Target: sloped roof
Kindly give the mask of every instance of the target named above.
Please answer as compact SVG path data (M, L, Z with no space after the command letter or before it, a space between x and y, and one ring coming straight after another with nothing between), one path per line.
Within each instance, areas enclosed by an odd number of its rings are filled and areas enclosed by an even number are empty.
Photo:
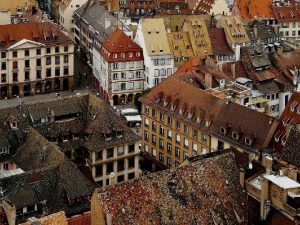
M259 18L274 18L274 16L271 9L272 0L263 0L265 1L257 0L240 0L239 3L240 3L239 6L241 16L246 19L254 19L258 17Z
M247 221L246 207L241 207L246 204L246 196L239 185L238 172L233 154L228 153L222 155L202 160L200 162L153 174L102 189L97 189L95 193L100 203L104 215L107 214L111 215L113 225L129 224L133 225L171 224L177 225L182 224L197 224L201 225L220 224L240 224Z
M49 225L53 224L58 225L68 225L68 221L66 217L64 212L62 211L55 213L48 216L42 217L36 220L40 222L40 225ZM32 225L32 223L30 222L26 222L21 224L19 225Z
M300 11L300 6L296 3L295 3L288 6L272 6L271 8L275 17L277 21L282 22L299 22L300 18L299 9Z
M217 55L234 55L234 53L228 44L226 38L225 33L223 28L209 28L208 31L212 46L214 54Z

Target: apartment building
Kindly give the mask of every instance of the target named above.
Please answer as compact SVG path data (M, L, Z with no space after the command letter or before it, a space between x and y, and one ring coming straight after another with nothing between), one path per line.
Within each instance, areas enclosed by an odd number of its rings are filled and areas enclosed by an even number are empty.
M144 58L145 72L145 88L150 88L160 83L164 79L174 73L174 58L172 55L170 50L164 23L164 20L161 18L153 19L155 18L142 18L139 23L135 37L135 41L138 45L142 47L143 51Z
M142 117L143 121L142 128L143 136L142 142L143 152L151 156L156 160L170 167L176 167L189 157L203 154L232 147L236 148L240 151L248 154L252 153L258 156L263 149L267 147L275 130L277 124L275 119L262 113L213 95L206 91L200 89L195 84L180 80L172 76L160 84L148 94L141 99L142 105Z
M73 16L75 11L87 2L87 0L56 0L56 3L58 7L57 9L58 13L57 18L58 23L65 28L71 38L74 38L74 21Z
M20 24L4 25L0 26L0 60L1 66L0 70L1 78L0 88L1 98L21 97L26 96L60 91L73 90L74 60L74 45L70 38L68 37L55 26L51 23L29 23L27 24Z
M101 45L96 39L93 51L93 72L95 81L95 85L103 99L110 101L111 105L128 104L132 104L134 100L134 96L144 90L144 71L143 50L134 42L120 29L116 28L107 38L105 42Z
M241 20L238 16L222 16L218 22L217 26L219 27L217 28L224 28L226 39L230 47L235 51L236 47L239 46L244 46L249 43L249 39L246 32L244 25Z

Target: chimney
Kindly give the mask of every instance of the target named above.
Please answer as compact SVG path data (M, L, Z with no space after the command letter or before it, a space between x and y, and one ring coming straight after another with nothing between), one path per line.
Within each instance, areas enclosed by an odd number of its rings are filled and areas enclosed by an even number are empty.
M233 80L234 79L236 78L236 66L234 61L231 65L231 71Z
M262 164L266 169L266 173L269 174L272 172L273 158L272 160L271 156L267 155L263 155L262 160Z
M111 25L111 19L108 17L106 17L105 20L105 29L109 28Z
M116 176L114 172L111 172L109 176L109 185L115 185L116 183Z
M266 178L262 177L261 184L261 191L260 208L260 216L261 220L265 221L269 212L270 208L269 191L269 182Z
M212 88L212 76L209 74L205 74L205 83L207 87L208 88Z
M238 43L236 46L235 53L236 61L239 61L240 59L240 55L241 47Z
M258 27L254 26L254 34L256 38L257 36L257 28Z
M5 200L4 199L2 203L6 214L8 223L10 225L15 225L16 223L16 210L15 206L11 205L10 203Z
M244 168L240 168L240 184L243 189L245 186L245 172Z
M298 81L298 70L296 66L295 65L294 69L293 73L294 71L293 76L293 84L296 85L297 85Z

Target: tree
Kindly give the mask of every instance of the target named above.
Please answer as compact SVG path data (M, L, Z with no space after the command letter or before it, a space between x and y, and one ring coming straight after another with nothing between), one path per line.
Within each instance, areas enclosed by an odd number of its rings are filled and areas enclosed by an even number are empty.
M145 90L141 93L136 94L134 98L134 103L139 112L141 112L141 101L140 103L139 99L151 91L151 88L149 88Z

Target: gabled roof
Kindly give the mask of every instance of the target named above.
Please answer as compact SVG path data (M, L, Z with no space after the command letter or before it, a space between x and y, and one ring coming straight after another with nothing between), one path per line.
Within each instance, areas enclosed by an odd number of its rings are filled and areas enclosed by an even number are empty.
M272 6L271 8L273 12L274 16L278 22L299 22L300 20L300 16L299 12L300 10L300 6L296 3L286 6Z
M100 221L108 215L110 216L112 224L116 225L127 224L137 225L170 224L178 225L185 224L199 224L203 225L212 224L242 224L247 222L247 218L246 207L243 207L247 202L245 194L240 186L238 178L238 169L232 152L209 158L187 165L153 174L105 188L97 189L93 197L100 208L99 214L94 214L94 219Z
M209 28L208 31L212 46L214 55L234 55L234 53L228 44L226 38L225 33L223 28Z

